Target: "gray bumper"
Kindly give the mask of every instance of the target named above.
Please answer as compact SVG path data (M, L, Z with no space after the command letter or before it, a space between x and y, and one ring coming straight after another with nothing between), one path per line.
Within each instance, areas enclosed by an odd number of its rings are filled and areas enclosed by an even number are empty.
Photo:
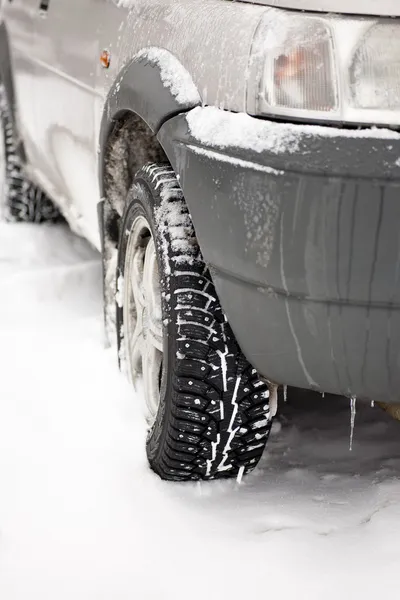
M187 115L180 115L170 120L160 130L159 137L180 179L205 259L210 266L222 304L244 353L262 375L278 383L377 400L400 402L400 134L373 131L357 133L315 127L293 126L277 125L251 119L253 128L259 128L259 140L254 148L235 145L235 115L221 112L223 135L217 126L213 142L212 129L197 127L189 131ZM208 109L195 109L204 122ZM267 139L286 140L280 144L270 144Z

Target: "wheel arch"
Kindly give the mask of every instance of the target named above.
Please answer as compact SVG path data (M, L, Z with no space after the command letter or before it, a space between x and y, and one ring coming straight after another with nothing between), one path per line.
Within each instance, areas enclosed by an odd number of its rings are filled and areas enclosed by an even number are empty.
M177 58L167 50L152 47L144 49L129 61L116 78L109 92L104 106L100 129L99 144L99 172L101 197L106 198L107 163L110 146L124 123L133 118L142 123L148 128L148 137L152 134L155 140L161 125L170 118L182 112L186 112L201 104L200 95L189 73ZM135 145L135 138L131 141Z
M99 138L99 187L102 200L99 204L99 223L102 245L104 314L106 337L108 342L116 338L114 309L115 299L115 270L114 259L119 240L121 217L123 213L126 199L135 173L148 162L169 162L166 154L157 136L162 125L170 118L180 113L188 111L201 104L201 98L188 72L178 60L168 51L159 49L147 49L132 58L120 72L109 92L103 110ZM186 93L178 93L183 89Z

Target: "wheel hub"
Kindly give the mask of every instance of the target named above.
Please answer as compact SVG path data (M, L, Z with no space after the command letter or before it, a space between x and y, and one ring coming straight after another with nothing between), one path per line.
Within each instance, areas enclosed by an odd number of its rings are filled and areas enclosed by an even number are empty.
M156 417L160 401L160 385L163 354L163 330L160 285L156 250L149 223L142 215L134 220L131 230L127 247L125 267L124 308L124 337L130 377L133 383L141 372L143 377L145 402L145 415L150 426Z

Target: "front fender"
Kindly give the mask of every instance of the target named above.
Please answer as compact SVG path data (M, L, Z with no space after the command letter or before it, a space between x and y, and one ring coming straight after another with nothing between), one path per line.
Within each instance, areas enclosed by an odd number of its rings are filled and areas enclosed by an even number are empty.
M125 113L136 113L156 135L163 123L171 117L182 112L187 111L201 104L201 99L198 91L189 73L176 58L173 54L162 48L151 47L143 49L124 67L116 79L108 95L104 108L101 125L99 145L100 149L100 177L102 182L104 171L105 153L109 136L113 129Z

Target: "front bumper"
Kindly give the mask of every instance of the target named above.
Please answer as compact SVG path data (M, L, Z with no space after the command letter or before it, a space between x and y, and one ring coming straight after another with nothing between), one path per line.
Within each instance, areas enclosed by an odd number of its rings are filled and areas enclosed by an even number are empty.
M166 122L159 132L159 138L180 179L205 259L210 266L221 302L244 353L261 374L274 382L379 401L400 402L400 135L395 132L376 130L356 132L329 128L271 123L210 108L198 108L186 115L180 115Z

